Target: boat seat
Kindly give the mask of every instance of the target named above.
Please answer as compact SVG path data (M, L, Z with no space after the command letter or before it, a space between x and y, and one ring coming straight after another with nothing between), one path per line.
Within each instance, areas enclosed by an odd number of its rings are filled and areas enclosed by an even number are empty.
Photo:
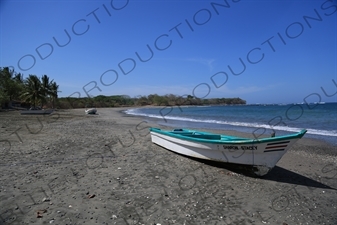
M221 140L221 135L213 134L204 134L195 132L190 135L185 135L187 136L195 138L205 139L216 140Z

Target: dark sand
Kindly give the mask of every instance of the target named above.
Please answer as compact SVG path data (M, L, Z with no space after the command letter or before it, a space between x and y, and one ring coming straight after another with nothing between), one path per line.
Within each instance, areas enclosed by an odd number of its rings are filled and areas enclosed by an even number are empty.
M319 141L304 138L297 142L268 175L262 178L251 177L249 171L239 170L232 166L193 159L179 155L151 143L148 127L157 125L145 121L141 118L124 115L116 109L98 109L99 115L85 115L83 109L60 111L48 116L22 116L17 112L0 112L0 224L163 224L205 224L209 225L232 224L337 224L337 170L336 147Z

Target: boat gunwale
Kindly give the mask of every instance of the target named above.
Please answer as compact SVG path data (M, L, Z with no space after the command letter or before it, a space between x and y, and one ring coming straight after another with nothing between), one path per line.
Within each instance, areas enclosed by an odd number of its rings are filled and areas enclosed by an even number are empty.
M20 113L22 115L44 115L51 114L56 110L52 109L43 109L39 110L21 110Z
M218 134L211 133L185 129L181 129L181 131L196 133L207 135L218 135L222 138L218 140L214 139L198 138L197 135L192 136L194 137L182 135L182 133L183 132L171 130L173 131L163 130L159 129L161 128L150 128L150 131L156 133L180 139L195 142L199 142L213 144L229 144L233 145L248 144L256 144L267 143L271 142L288 140L293 139L298 139L302 138L307 131L308 130L304 129L296 133L285 135L280 136L263 138L259 139L255 139L243 138L234 136ZM229 138L233 140L223 140L223 138Z

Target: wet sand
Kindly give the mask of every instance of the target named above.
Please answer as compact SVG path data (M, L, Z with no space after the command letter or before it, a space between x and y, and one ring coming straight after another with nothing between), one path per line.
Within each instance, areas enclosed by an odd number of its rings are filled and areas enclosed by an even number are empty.
M17 112L0 112L0 224L168 224L205 224L209 225L228 224L337 224L337 166L336 147L320 141L304 138L297 142L270 173L261 179L251 176L249 172L229 165L194 159L178 155L151 143L148 127L168 128L151 123L144 118L128 116L120 113L121 108L110 109L98 109L98 115L85 115L83 109L59 110L48 116L22 115ZM248 135L230 132L234 135Z

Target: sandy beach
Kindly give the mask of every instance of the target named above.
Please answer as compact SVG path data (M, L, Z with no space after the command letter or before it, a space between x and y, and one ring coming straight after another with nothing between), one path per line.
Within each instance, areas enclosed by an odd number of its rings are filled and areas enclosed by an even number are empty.
M224 164L198 160L179 155L152 144L148 127L168 128L148 121L144 118L125 115L120 112L123 108L98 108L98 115L85 115L83 109L59 110L50 115L20 115L18 111L0 112L0 224L131 224L159 224L163 225L178 224L186 225L199 224L215 225L226 224L328 224L337 225L337 148L321 141L305 138L299 140L267 176L259 178L250 175L247 171ZM248 134L230 133L234 135L250 136Z

